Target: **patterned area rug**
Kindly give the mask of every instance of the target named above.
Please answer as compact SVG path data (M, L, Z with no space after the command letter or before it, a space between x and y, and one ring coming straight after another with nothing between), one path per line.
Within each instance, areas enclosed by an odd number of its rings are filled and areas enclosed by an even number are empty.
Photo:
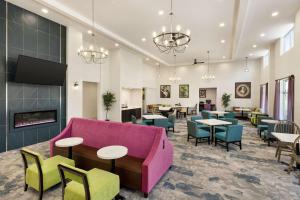
M187 129L185 120L180 120L176 122L176 133L170 132L169 137L174 146L174 164L172 168L160 181L149 195L149 199L158 200L191 200L195 199L220 200L226 199L231 200L241 199L246 200L289 199L287 200L300 199L300 189L296 172L292 172L290 176L284 171L287 167L289 160L288 156L282 156L282 162L278 163L275 158L275 146L268 147L257 135L256 129L247 122L239 122L244 125L243 140L243 149L240 151L238 146L230 146L230 150L228 153L225 148L221 146L208 145L207 142L201 143L196 147L193 140L187 143ZM23 191L24 175L22 160L18 150L14 150L0 154L0 199L11 200L19 199L26 200L33 200L38 198L38 193L30 189L26 192ZM144 199L142 193L137 191L133 191L122 188L121 193L126 199L131 200ZM58 186L46 192L43 199L48 200L61 199L61 187ZM45 157L49 157L49 142L42 143L30 146L30 148L38 152L42 153Z

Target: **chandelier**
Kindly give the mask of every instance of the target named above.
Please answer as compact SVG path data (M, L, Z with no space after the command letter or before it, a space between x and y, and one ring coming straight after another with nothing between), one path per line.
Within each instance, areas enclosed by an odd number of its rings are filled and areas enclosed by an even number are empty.
M214 80L215 79L215 75L211 74L210 73L210 59L209 54L210 56L210 51L207 51L208 56L207 67L207 73L204 75L202 77L203 80Z
M173 31L173 14L174 16L173 9L173 0L171 0L171 4L170 19L171 23L170 30L169 32L164 25L162 28L162 32L158 34L155 32L153 32L153 42L162 53L168 53L172 52L173 54L178 53L183 53L188 46L188 44L191 40L190 35L190 30L186 30L186 33L180 32L182 28L181 28L180 24L176 26L176 31Z
M245 57L245 63L244 72L249 72L248 61L248 57Z
M94 8L95 8L94 4L94 0L92 2L92 15L93 31L90 32L92 40L92 44L85 48L82 45L78 50L78 56L80 56L85 63L90 64L99 64L104 63L105 59L108 57L109 53L108 51L101 47L97 47L96 43L95 42L95 29Z
M181 81L181 77L177 76L177 71L176 60L176 56L174 53L174 67L175 65L173 76L169 77L169 81L176 83L180 82Z

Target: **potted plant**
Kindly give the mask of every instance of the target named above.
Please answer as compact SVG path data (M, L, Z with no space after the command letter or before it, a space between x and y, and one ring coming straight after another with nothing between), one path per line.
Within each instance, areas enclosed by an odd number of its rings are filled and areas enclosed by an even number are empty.
M108 116L108 111L110 111L112 107L112 106L116 101L115 94L111 92L108 91L102 95L103 99L103 103L105 107L106 113L106 121L109 121Z
M226 110L227 106L228 107L231 100L231 94L224 93L222 96L222 104L225 110Z

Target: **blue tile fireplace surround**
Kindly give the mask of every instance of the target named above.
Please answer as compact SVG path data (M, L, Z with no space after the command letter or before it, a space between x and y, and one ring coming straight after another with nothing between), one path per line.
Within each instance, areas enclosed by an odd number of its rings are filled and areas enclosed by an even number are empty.
M48 140L56 135L65 127L66 121L66 86L53 86L25 84L16 83L13 81L16 69L16 63L19 55L25 55L61 63L66 63L66 27L61 25L7 2L0 0L0 152L18 148L29 145ZM16 113L29 113L37 111L55 111L56 120L36 125L34 121L30 126L14 127Z

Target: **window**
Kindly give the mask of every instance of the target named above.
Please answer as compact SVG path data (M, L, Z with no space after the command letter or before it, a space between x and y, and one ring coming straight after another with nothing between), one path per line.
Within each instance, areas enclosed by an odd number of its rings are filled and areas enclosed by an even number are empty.
M288 85L289 79L288 78L280 80L280 98L279 115L279 119L282 120L287 120L288 116Z
M270 54L269 50L267 53L263 58L263 65L264 67L269 65Z
M290 49L294 47L294 29L291 29L288 33L281 38L281 55L285 53L290 50Z

